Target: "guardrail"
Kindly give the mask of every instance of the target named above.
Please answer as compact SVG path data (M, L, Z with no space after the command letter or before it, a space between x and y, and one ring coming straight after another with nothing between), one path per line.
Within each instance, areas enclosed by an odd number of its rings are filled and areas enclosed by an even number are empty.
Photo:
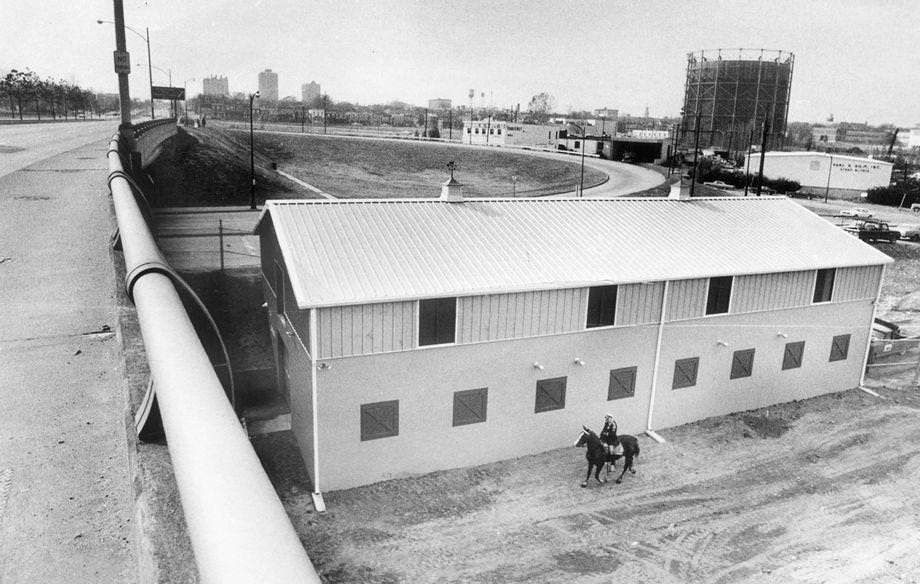
M177 134L177 121L174 117L165 119L153 120L134 125L134 150L139 154L141 167L146 168L154 162L161 152L163 143L166 139Z
M182 505L202 583L317 583L321 582L231 405L187 314L173 282L173 272L164 259L137 204L123 168L117 135L108 149L109 180L124 253L127 293L135 304Z

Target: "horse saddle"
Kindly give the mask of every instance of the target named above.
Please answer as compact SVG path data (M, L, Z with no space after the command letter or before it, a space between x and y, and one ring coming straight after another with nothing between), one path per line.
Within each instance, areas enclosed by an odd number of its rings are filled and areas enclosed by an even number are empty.
M615 445L609 445L611 444L606 445L608 455L613 456L622 456L624 451L623 448L622 443L618 443Z

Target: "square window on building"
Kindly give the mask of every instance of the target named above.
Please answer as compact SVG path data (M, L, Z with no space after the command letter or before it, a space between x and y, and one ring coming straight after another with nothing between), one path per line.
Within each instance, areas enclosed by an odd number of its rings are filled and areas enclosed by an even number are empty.
M679 359L675 361L675 366L672 387L672 389L677 389L695 386L697 381L697 377L699 361L699 357Z
M730 379L735 379L739 378L750 377L752 373L755 351L755 349L738 350L733 353L732 366L731 365Z
M489 129L489 134L492 135L494 135L495 131L494 127Z
M845 334L843 335L837 335L833 337L829 359L830 362L842 360L847 360L848 352L851 334Z
M470 390L458 391L454 393L453 408L453 426L457 426L485 422L487 409L487 388L479 388Z
M502 129L500 128L497 129L497 134L500 135L502 134Z
M836 269L835 268L817 270L815 284L813 299L813 303L828 302L832 299L835 276Z
M588 328L604 326L612 326L615 322L615 317L617 294L617 285L610 285L608 286L597 286L589 288L586 327Z
M471 128L466 128L466 133L469 134L471 133Z
M456 309L456 298L439 298L419 300L419 346L454 343L455 339Z
M782 368L784 370L797 368L801 368L805 342L803 341L786 343L785 347Z
M568 378L564 377L553 378L540 380L537 380L535 402L535 413L560 409L564 409L565 405L566 383Z
M611 370L609 383L607 401L633 397L635 393L635 386L637 371L637 366Z
M733 277L730 276L710 278L707 300L706 315L728 313L732 288Z
M380 402L360 405L360 425L361 441L365 441L394 436L398 436L399 418L399 400Z
M574 144L574 150L579 150L581 146L580 145L580 141L575 141Z

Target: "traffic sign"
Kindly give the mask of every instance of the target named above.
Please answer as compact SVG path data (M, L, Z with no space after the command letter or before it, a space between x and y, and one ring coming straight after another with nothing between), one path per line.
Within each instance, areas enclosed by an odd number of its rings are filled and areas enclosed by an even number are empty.
M181 87L157 86L152 86L152 99L173 100L185 100L185 90Z
M130 54L126 51L116 51L114 53L114 69L116 74L130 74L131 70L130 59Z

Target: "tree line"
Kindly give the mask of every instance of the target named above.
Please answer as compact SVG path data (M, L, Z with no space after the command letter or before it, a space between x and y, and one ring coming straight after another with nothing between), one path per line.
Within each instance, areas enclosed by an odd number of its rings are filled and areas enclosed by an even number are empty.
M54 119L92 115L97 114L101 111L118 110L118 96L110 94L99 94L64 80L56 80L50 77L42 78L37 74L28 69L22 70L13 69L0 79L0 104L8 101L10 118L15 119L17 115L21 121L24 115Z

